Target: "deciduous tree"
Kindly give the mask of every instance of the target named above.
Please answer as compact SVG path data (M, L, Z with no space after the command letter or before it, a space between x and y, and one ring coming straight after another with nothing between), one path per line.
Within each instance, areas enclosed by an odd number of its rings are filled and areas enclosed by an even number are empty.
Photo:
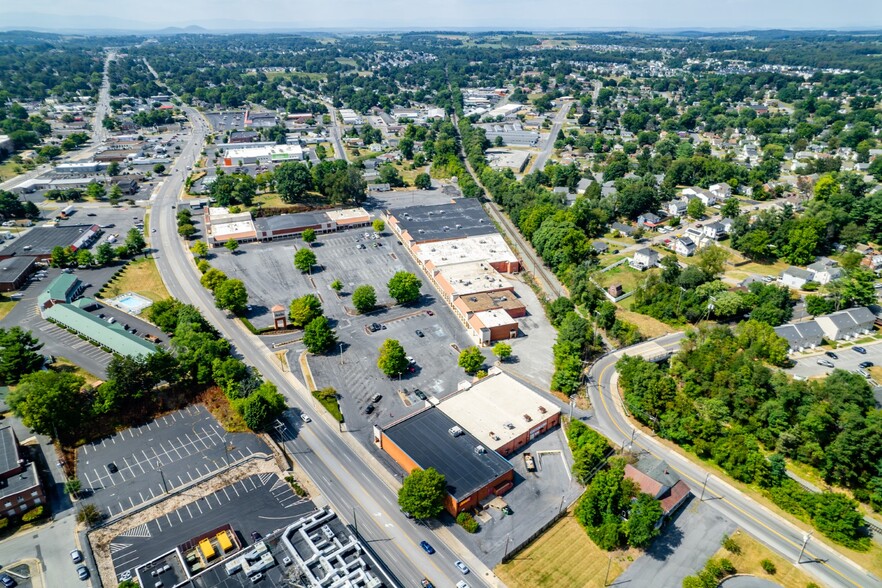
M443 500L446 490L446 477L430 467L425 470L415 470L405 477L398 494L398 503L401 509L417 519L424 519L434 517L441 513L443 509Z

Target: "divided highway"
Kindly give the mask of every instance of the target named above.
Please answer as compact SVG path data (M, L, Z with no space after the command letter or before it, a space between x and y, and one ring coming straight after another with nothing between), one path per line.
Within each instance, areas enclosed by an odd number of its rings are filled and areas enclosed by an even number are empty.
M696 500L700 499L701 489L707 478L703 500L763 543L790 560L796 561L803 543L805 532L776 513L757 503L735 488L658 440L635 430L627 416L620 396L617 391L617 376L615 365L626 349L601 357L589 370L588 392L594 411L593 427L613 441L616 445L629 444L634 435L634 446L666 461L692 488ZM807 545L800 564L805 571L819 580L825 586L860 587L881 586L882 582L827 545L822 535L815 533ZM654 340L672 352L678 349L684 333L677 333Z

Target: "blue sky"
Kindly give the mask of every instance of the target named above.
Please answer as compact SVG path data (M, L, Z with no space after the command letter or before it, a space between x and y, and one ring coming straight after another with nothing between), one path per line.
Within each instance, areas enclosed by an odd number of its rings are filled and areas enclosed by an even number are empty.
M882 27L882 0L482 0L248 0L152 0L148 2L135 2L100 0L29 0L25 3L9 2L0 7L0 28L29 24L51 28L62 26L117 26L141 24L145 26L184 26L194 24L217 28L241 26L308 28L454 28L459 27L544 29L567 28L677 29L688 28L738 29L801 28L859 28Z

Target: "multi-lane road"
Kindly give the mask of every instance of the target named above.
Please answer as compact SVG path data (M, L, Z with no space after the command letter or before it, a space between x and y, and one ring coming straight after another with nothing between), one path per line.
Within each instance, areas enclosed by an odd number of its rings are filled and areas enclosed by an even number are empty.
M156 229L152 245L159 270L170 293L177 299L194 304L233 346L242 359L257 369L287 397L290 405L299 407L313 419L312 423L301 427L287 444L291 453L341 517L352 523L357 522L359 531L404 586L418 586L421 578L426 577L440 586L451 586L464 579L472 586L495 585L493 574L475 558L446 530L434 531L407 520L398 509L396 500L397 482L365 449L339 432L335 423L331 424L324 413L313 411L308 389L291 374L281 370L278 360L257 337L249 333L225 313L215 308L212 298L201 286L186 244L176 235L175 208L185 177L183 170L197 162L208 127L198 111L185 106L184 111L192 123L193 130L177 161L177 169L156 192L150 219L151 229ZM464 578L453 565L457 559L465 561L474 571ZM428 540L438 551L430 557L419 546L420 540ZM288 431L295 431L294 424L289 422Z
M602 357L590 368L588 391L594 410L594 419L588 423L618 444L630 444L633 434L634 446L666 461L692 488L698 499L705 480L704 500L761 542L792 561L796 562L808 529L798 527L769 509L757 503L726 482L716 477L696 463L654 438L635 430L625 411L617 389L616 363L624 352L620 351ZM825 586L861 587L880 586L882 582L827 545L824 539L816 534L810 540L801 559L801 567ZM672 352L678 349L684 333L676 333L656 340L661 345Z
M531 169L537 171L543 170L549 158L553 151L557 137L566 118L572 106L572 102L568 100L563 102L559 110L554 117L550 133L543 148L537 157Z

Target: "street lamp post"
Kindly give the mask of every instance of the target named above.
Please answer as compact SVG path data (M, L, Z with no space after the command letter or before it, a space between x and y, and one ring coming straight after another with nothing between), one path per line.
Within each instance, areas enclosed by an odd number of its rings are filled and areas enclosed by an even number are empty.
M163 485L164 491L167 495L168 493L167 485L161 465L161 462L157 461L157 469L159 470L161 477Z
M798 557L795 564L801 564L802 557L806 548L807 544L809 541L813 533L813 530L803 535L803 541L801 549Z
M702 491L700 499L700 502L703 502L703 498L708 480L709 480L710 473L707 473L706 476L705 480L703 484Z

